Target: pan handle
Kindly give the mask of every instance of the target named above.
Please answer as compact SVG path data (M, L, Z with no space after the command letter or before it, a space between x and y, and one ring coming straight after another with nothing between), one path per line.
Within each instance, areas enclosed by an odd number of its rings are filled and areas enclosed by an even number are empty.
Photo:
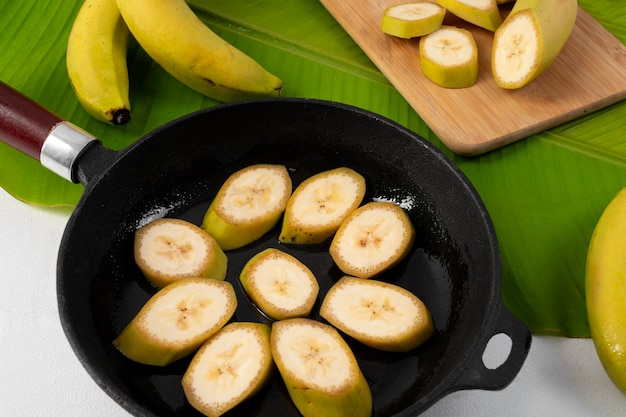
M472 389L497 390L503 389L516 377L527 357L532 341L532 337L529 329L510 313L502 304L494 318L495 325L491 326L493 332L488 334L481 340L482 348L478 355L468 359L468 364L455 384L455 390ZM498 334L506 334L511 340L511 348L507 359L498 367L491 369L486 366L483 360L483 355L490 340Z
M44 166L69 181L78 182L72 173L74 163L80 153L95 140L94 136L58 116L12 88L0 80L0 140L27 155L39 161Z

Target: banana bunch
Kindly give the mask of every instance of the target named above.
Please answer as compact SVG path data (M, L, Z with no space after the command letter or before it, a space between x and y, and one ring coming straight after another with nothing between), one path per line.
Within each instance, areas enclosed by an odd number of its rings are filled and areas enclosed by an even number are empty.
M280 96L283 85L282 80L267 71L252 58L222 39L204 24L183 0L85 0L73 24L68 41L66 60L69 79L78 100L88 113L97 119L115 125L127 123L130 119L129 82L126 57L129 39L131 34L143 49L171 75L189 87L217 101L228 102L251 98Z
M468 31L443 24L443 15L449 12L474 26L494 32L491 54L491 72L496 85L505 89L517 89L527 85L547 69L557 57L571 34L576 20L578 5L577 0L516 0L508 16L503 20L500 8L501 4L514 2L512 0L423 0L412 3L390 6L383 13L381 28L384 33L400 38L420 38L420 60L423 73L429 79L442 87L451 88L465 88L473 86L478 80L478 51L472 34Z

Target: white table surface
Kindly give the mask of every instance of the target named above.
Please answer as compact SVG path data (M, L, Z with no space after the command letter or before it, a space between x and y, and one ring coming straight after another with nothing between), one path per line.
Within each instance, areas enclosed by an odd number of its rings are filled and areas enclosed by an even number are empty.
M57 310L55 273L57 252L70 211L66 209L54 209L31 206L19 201L0 189L0 351L0 416L7 417L63 416L118 417L130 415L111 399L93 382L74 355L62 331ZM504 390L494 392L477 390L456 392L442 399L422 415L427 417L478 416L483 417L524 416L533 417L587 417L626 416L626 396L611 383L600 365L591 340L538 336L534 336L529 356L517 378ZM502 344L493 349L492 361L502 354Z

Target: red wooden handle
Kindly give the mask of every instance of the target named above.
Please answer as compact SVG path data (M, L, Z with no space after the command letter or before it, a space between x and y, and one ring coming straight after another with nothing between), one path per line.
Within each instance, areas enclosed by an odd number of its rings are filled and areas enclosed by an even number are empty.
M5 143L38 160L39 160L42 146L52 128L64 120L32 100L0 81L0 141Z

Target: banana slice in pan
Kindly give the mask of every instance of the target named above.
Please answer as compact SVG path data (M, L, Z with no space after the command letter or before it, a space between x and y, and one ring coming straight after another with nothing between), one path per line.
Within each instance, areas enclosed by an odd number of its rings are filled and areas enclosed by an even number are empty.
M194 356L182 379L182 384L185 395L192 406L205 415L211 417L218 417L230 410L260 390L267 382L273 373L273 364L270 348L270 327L264 324L248 322L235 322L227 325L207 340Z
M348 275L361 278L368 278L376 276L400 262L409 253L415 238L415 230L409 218L402 208L392 202L370 202L353 211L340 226L330 245L330 255L341 271Z
M335 283L327 293L320 308L320 315L338 329L364 344L377 349L393 352L402 352L411 350L422 344L434 334L434 325L429 311L423 302L415 295L409 291L396 285L380 281L357 278L345 276Z
M284 165L258 164L246 167L234 173L225 181L205 214L202 224L202 228L215 238L222 250L229 250L242 247L258 239L273 228L279 221L284 211L292 191L292 181Z
M240 280L245 291L255 304L268 316L276 320L298 317L305 317L311 312L319 291L319 284L310 269L303 264L299 260L287 253L273 248L269 248L252 257L244 266L240 275Z
M321 243L329 239L336 231L345 218L358 207L364 196L366 187L365 180L358 172L346 167L341 167L313 175L301 183L294 191L287 204L280 234L279 241L283 243L304 244L312 244Z
M213 237L194 224L180 219L164 218L152 221L138 230L135 235L134 244L134 255L136 263L144 274L155 286L162 288L177 280L188 277L203 277L223 280L226 275L228 259Z
M372 395L369 387L349 346L333 326L305 318L294 318L273 323L270 341L272 355L293 402L304 417L325 416L337 416L370 417L372 410Z
M224 326L231 318L237 306L237 298L230 282L204 278L186 278L175 282L160 290L147 302L113 342L119 351L131 360L148 365L164 366L193 353L208 338Z

